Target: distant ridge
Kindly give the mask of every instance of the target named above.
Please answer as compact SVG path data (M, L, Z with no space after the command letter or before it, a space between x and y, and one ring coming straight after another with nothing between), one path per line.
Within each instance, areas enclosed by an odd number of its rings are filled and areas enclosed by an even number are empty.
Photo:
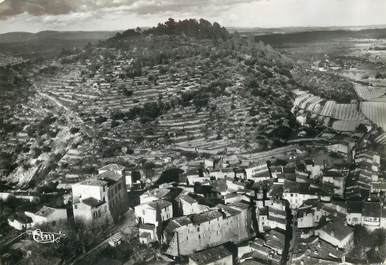
M36 33L24 32L12 32L0 34L0 43L12 43L34 41L47 39L66 40L87 40L94 41L107 39L115 35L118 31L41 31Z
M257 41L261 41L268 44L272 45L276 47L283 46L290 43L318 42L336 40L343 40L348 38L363 39L386 39L386 28L378 28L376 29L367 29L353 30L348 29L326 30L321 30L307 31L287 33L274 33L256 34L252 32L246 33L244 35L254 36Z
M231 32L239 31L237 32L241 33L245 33L266 34L280 34L278 33L284 34L304 32L327 31L358 31L365 30L382 29L386 29L386 25L371 25L369 26L329 26L331 27L325 26L320 26L314 27L310 26L300 27L267 27L269 28L261 27L226 27Z

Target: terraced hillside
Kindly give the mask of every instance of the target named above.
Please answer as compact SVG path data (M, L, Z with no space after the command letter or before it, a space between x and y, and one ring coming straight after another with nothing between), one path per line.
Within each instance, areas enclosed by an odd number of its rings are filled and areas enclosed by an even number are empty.
M128 31L118 35L99 46L88 46L81 52L62 58L62 69L49 78L35 81L38 92L79 118L76 126L87 140L74 145L62 159L59 164L65 172L80 170L85 159L97 165L101 160L116 157L126 159L137 150L166 150L193 153L244 153L263 150L284 145L296 132L296 120L290 111L291 105L291 95L290 90L296 88L290 73L292 62L269 47L260 43L252 44L236 35L232 36L220 26L191 21L198 28L203 27L214 34L204 34L202 30L179 32L185 29L164 29L154 28L147 31Z

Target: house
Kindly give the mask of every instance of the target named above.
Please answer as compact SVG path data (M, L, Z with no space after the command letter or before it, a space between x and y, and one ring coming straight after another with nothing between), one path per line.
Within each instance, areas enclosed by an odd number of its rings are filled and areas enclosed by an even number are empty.
M227 204L238 202L242 201L243 200L243 196L240 194L236 192L230 192L232 193L227 193L224 197L224 203Z
M240 259L241 262L253 260L256 260L254 259L270 262L267 264L273 264L277 265L281 263L282 256L274 249L273 249L269 246L267 244L266 240L260 238L256 238L254 241L250 242L250 246L251 252L249 253L244 254Z
M350 149L349 145L340 143L336 144L334 144L327 146L327 150L330 152L332 152L340 154L347 156L349 155Z
M124 176L125 174L125 167L121 165L115 164L108 164L110 165L102 166L104 167L98 169L98 174L102 174L106 172L112 172L121 176Z
M276 252L278 255L282 255L285 248L285 234L277 230L271 230L265 233L265 245Z
M347 173L337 170L329 170L325 172L322 178L323 183L329 183L333 184L334 188L334 194L342 198L343 198L344 194L345 186L346 181Z
M336 247L347 250L347 251L351 250L353 246L353 242L354 234L353 229L347 226L340 221L334 221L328 223L319 229L316 230L315 233L321 239L327 242Z
M159 240L158 237L156 227L154 224L140 224L138 228L139 230L139 240L141 244L147 244L158 241Z
M378 153L370 151L366 151L368 152L358 152L355 156L354 160L356 164L360 164L362 162L366 162L372 164L375 168L379 168L380 164L380 156Z
M213 170L209 172L209 177L212 177L216 179L233 179L235 177L235 173L233 169L231 168L222 168L224 169Z
M283 175L283 167L281 166L272 166L268 169L270 170L271 178L278 179L282 177Z
M128 200L125 180L125 176L120 174L119 170L113 171L102 171L97 176L72 185L73 209L75 219L79 218L87 222L92 222L96 224L105 224L111 221L111 220L115 222L128 210Z
M153 201L161 199L166 199L170 198L170 193L171 193L170 189L166 188L157 188L155 189L149 190L144 193L141 195L140 196L140 204L142 204Z
M310 188L310 184L308 183L299 183L292 181L285 180L283 190L283 199L287 200L289 202L291 210L292 209L297 209L307 200L315 199L319 198L319 195L311 190Z
M32 220L31 227L44 224L49 224L53 226L55 226L57 222L62 221L66 221L67 219L67 210L65 209L61 209L45 206L44 205L41 209L36 212L33 213L28 211L24 211L26 216L31 218Z
M199 252L197 252L189 256L189 265L233 265L233 256L231 252L223 246L222 245L217 247L207 249Z
M286 206L284 202L280 200L274 200L271 204L267 206L267 212L268 214L266 223L265 221L265 226L267 226L271 229L279 228L283 230L286 230L287 225L287 221Z
M270 175L269 170L267 163L268 162L263 161L263 162L256 163L249 166L245 168L245 175L247 179L250 179L255 181L261 181L265 180L270 179Z
M111 247L115 247L119 246L122 242L123 240L123 236L121 232L117 232L108 239L108 243Z
M157 200L142 204L135 207L135 214L138 223L143 224L154 224L157 228L161 221L162 222L173 218L173 207L171 202L160 199L162 200Z
M353 226L362 224L362 213L363 205L362 201L348 201L347 204L347 209L346 220L347 224Z
M181 195L176 198L178 204L179 212L180 210L180 215L186 215L197 214L208 210L208 207L203 205L200 205L196 199L187 194L183 195Z
M298 209L297 214L297 227L300 228L312 228L318 226L320 220L323 215L322 210L320 206L320 204L318 200L311 200L307 201Z
M306 170L309 174L309 178L312 179L316 179L322 175L322 171L323 167L322 166L315 163L315 161L311 160L306 160L305 163Z
M87 198L73 204L74 218L88 222L91 222L95 225L107 225L113 222L112 216L109 210L108 205L106 202L98 200L92 197Z
M382 211L383 209L380 203L381 202L365 202L363 203L362 214L362 225L364 225L367 229L372 230L377 229L375 228L380 228L381 224Z
M169 221L164 231L164 241L168 246L166 254L173 256L189 255L197 251L229 242L240 242L250 238L252 234L252 217L250 208L246 204L240 203L228 205L220 205L215 208L203 213L175 218Z
M12 216L8 218L8 224L14 228L15 229L20 231L28 229L32 227L32 218L29 217L22 212L17 212Z

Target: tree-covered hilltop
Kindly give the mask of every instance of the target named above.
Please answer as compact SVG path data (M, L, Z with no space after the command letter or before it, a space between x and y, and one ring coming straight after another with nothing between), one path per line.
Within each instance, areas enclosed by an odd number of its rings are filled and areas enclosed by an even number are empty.
M155 27L149 28L151 29L142 30L139 28L135 29L129 29L121 33L117 33L111 40L118 40L138 36L142 34L147 35L151 34L158 35L185 35L191 37L207 39L222 39L224 40L230 37L230 33L226 29L216 22L212 23L202 18L198 20L194 19L186 19L177 21L170 17L165 23L160 23Z

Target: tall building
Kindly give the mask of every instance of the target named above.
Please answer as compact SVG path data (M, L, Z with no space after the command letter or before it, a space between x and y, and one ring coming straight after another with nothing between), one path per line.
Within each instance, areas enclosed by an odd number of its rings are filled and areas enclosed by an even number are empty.
M73 185L72 188L73 203L74 219L81 219L86 222L91 222L98 225L106 224L117 221L128 209L128 200L126 188L125 177L121 172L115 171L104 170L95 177L94 177Z

